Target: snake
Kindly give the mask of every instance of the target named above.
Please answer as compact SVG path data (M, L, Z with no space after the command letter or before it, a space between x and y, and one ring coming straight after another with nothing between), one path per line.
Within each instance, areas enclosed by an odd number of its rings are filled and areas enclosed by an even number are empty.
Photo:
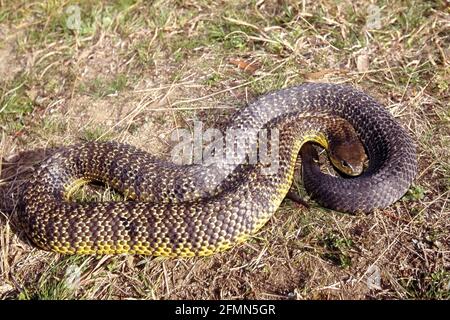
M319 205L333 210L350 213L367 212L385 208L397 201L407 192L417 173L416 143L408 132L381 103L366 93L350 85L323 83L304 83L263 94L239 109L230 117L226 125L226 132L238 132L231 141L232 146L238 145L236 138L259 137L266 132L265 139L253 140L250 144L260 151L265 148L267 157L263 160L251 161L249 154L234 157L236 161L230 161L215 149L202 163L179 163L159 158L131 145L112 141L91 141L62 147L37 167L27 182L20 202L19 221L26 236L39 248L64 254L139 254L172 257L206 256L225 250L245 241L259 231L276 212L292 185L297 158L302 158L302 178L306 190ZM78 201L71 199L74 191L82 185L94 181L101 181L125 195L124 201ZM313 144L317 144L326 149L332 163L341 174L332 175L321 172Z

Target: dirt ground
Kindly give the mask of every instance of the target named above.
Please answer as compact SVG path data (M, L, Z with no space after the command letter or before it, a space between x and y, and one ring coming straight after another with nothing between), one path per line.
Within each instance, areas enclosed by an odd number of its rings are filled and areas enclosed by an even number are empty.
M118 1L18 1L0 0L0 286L0 297L4 299L387 299L450 299L450 147L450 6L448 1L388 1L313 0L293 1L205 1L201 0L151 1L122 0ZM16 221L21 190L33 169L57 147L88 140L115 140L132 144L163 158L168 158L172 147L171 134L175 128L192 128L194 121L200 120L211 126L219 126L233 112L262 93L304 82L348 83L376 97L414 137L418 146L419 174L407 194L389 208L366 214L349 215L324 209L312 201L308 210L286 199L269 223L246 243L209 258L171 259L138 256L66 256L37 249L25 238ZM81 196L103 200L121 198L111 190L88 187L79 192ZM299 177L294 187L304 195Z

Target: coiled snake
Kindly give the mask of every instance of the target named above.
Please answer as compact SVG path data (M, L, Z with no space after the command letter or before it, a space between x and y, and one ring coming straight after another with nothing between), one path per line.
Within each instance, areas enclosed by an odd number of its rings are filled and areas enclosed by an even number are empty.
M66 253L95 254L133 253L172 256L208 255L228 248L247 239L264 225L275 212L288 191L293 180L294 166L297 156L305 142L312 141L321 144L329 150L341 150L341 154L334 155L333 163L341 161L341 168L355 166L358 174L362 169L360 153L356 159L346 145L358 150L359 142L354 142L349 130L340 128L353 127L364 148L369 160L368 168L360 175L352 178L336 177L322 173L307 154L303 166L303 179L307 190L325 207L346 212L367 211L388 206L397 200L407 191L417 172L416 148L410 136L381 105L368 95L349 86L332 84L308 83L263 95L231 117L227 129L238 129L248 132L276 129L279 134L276 171L265 172L268 163L244 161L235 163L220 160L206 164L178 165L158 159L132 146L113 142L93 142L67 147L56 153L40 166L27 184L23 197L19 220L29 238L40 248ZM82 202L68 201L67 197L76 185L97 179L109 184L126 195L130 201L116 202ZM274 151L276 143L269 143L270 151Z

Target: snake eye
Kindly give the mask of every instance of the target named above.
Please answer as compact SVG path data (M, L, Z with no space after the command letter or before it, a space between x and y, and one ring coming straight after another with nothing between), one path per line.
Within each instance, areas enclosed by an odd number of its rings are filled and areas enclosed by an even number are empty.
M344 160L342 160L341 163L342 166L346 168L350 168L350 165Z

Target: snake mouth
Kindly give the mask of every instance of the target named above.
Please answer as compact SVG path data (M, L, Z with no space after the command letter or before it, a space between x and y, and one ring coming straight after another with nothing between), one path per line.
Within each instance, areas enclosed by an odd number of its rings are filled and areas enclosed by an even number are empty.
M337 159L336 157L330 156L330 160L333 165L339 172L345 176L351 177L355 177L360 175L363 173L364 169L364 161L359 161L356 163L351 163L344 159Z

